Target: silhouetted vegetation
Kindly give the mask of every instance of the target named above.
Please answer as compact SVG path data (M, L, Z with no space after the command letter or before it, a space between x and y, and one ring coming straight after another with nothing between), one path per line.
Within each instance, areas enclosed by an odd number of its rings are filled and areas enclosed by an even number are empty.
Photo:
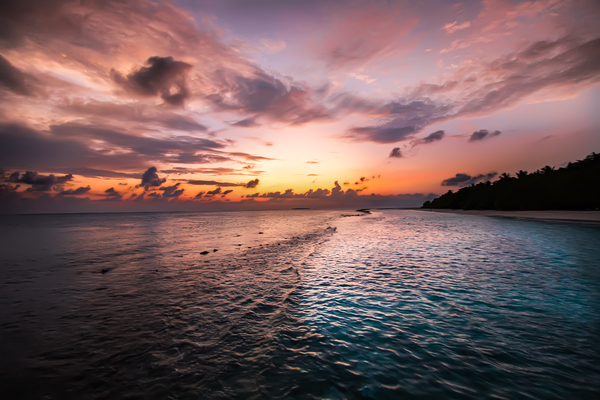
M425 202L421 208L446 209L482 210L579 210L600 209L600 154L593 153L583 160L568 164L566 167L558 169L548 166L531 173L521 170L513 177L506 173L502 174L498 180L494 182L488 181L462 188L456 192L450 191L430 202Z

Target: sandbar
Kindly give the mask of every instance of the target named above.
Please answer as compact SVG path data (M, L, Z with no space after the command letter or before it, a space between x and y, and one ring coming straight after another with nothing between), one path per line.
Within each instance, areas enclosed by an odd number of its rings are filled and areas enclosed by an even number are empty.
M429 212L437 212L458 214L467 215L474 215L496 217L515 218L526 219L545 220L562 221L583 222L600 223L600 211L581 211L559 210L520 211L507 211L485 210L430 209L420 209L420 211Z

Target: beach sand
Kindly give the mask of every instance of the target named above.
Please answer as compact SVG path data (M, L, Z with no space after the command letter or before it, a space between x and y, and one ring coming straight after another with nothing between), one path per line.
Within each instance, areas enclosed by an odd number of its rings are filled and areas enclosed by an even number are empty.
M585 222L600 223L600 211L571 211L565 210L521 211L506 211L484 210L462 210L440 209L434 209L430 210L420 210L426 212L435 212L450 213L468 215L475 215L496 217L515 218L543 220Z

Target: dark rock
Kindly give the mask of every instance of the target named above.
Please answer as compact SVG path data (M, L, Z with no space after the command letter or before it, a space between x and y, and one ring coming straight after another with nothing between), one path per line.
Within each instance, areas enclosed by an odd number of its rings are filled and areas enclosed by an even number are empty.
M205 255L210 253L208 251L204 251L199 253L202 255Z
M104 274L108 273L110 270L111 269L105 268L101 270L101 273Z
M219 250L217 249L213 249L213 252L217 252Z

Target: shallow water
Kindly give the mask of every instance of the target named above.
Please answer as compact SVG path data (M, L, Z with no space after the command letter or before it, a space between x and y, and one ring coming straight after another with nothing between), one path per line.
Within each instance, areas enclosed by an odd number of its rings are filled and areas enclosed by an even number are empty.
M0 387L13 398L53 399L78 398L507 398L600 398L600 226L395 210L377 211L367 216L342 218L340 211L299 211L273 212L1 216L0 226Z

